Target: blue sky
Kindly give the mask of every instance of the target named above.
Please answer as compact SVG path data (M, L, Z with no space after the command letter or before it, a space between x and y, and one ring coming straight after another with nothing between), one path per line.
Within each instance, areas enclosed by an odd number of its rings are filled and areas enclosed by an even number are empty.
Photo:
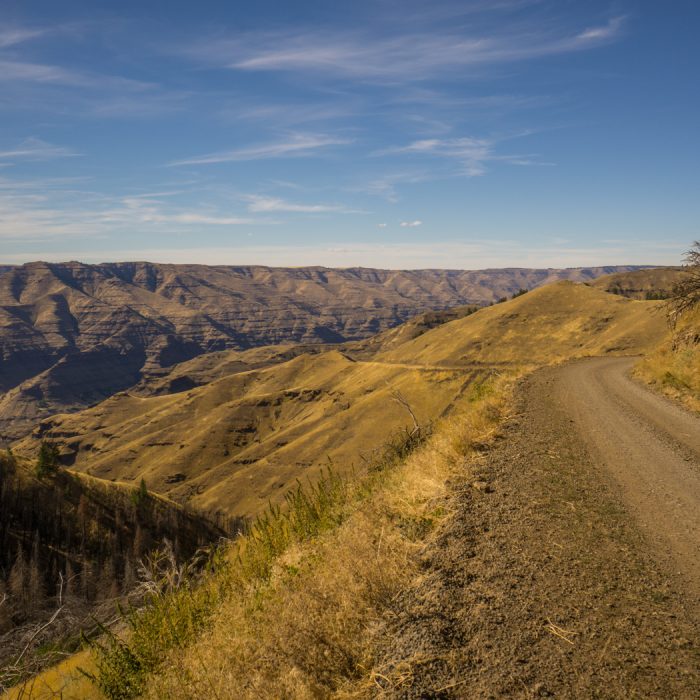
M310 1L204 2L4 0L0 8L0 263L76 259L92 262L133 259L200 263L459 268L647 263L676 264L693 239L700 237L699 41L700 7L694 2L543 0L379 1L344 3Z

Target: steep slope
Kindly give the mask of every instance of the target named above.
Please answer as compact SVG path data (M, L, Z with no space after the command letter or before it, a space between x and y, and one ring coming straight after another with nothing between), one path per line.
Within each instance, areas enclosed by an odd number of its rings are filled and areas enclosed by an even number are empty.
M670 294L671 290L682 274L682 268L673 267L669 268L657 268L645 270L625 271L603 276L590 283L595 287L609 292L636 299L666 299Z
M94 627L93 615L102 620L114 616L114 599L130 593L135 584L139 562L152 548L161 547L165 537L171 543L173 555L180 562L190 559L199 547L217 541L225 532L196 515L165 499L127 487L59 469L38 479L32 462L17 459L10 454L0 453L0 633L0 689L54 659L64 657L63 650L78 647L80 628ZM23 663L9 663L18 657Z
M663 393L682 402L693 411L700 412L700 308L696 307L687 312L680 317L673 331L669 330L667 337L654 351L642 359L635 369L635 374Z
M485 304L511 294L521 288L531 288L559 279L587 280L622 268L586 268L563 270L533 270L521 269L466 271L425 270L405 271L354 269L237 267L124 263L86 265L74 262L56 264L36 262L3 271L0 280L0 443L21 436L35 420L59 411L73 411L95 403L138 382L143 374L208 352L283 343L333 343L364 338L394 326L420 312L463 304Z
M233 350L218 351L198 356L192 359L166 368L156 368L143 372L140 382L129 389L129 394L146 397L180 392L204 385L225 376L255 369L259 369L288 361L302 354L315 354L326 351L330 346L320 344L316 345L290 344L264 346L243 351Z
M635 301L564 281L426 330L409 322L406 329L385 333L386 347L361 344L315 354L306 354L266 367L241 371L240 359L221 352L222 371L214 365L200 371L214 379L208 383L173 394L171 381L154 380L152 391L142 386L139 395L123 392L86 411L55 416L42 422L32 436L16 445L21 451L35 450L38 439L49 439L60 443L64 462L105 479L146 480L151 488L204 510L218 510L237 515L251 515L300 477L315 477L330 457L339 471L361 466L360 455L380 446L392 430L413 424L402 397L423 424L440 416L478 380L505 367L549 362L592 354L636 354L656 343L665 333L665 322L656 302ZM203 362L195 359L184 366Z
M666 331L665 318L659 307L659 302L634 301L582 285L562 281L518 297L509 302L482 309L475 314L432 330L394 349L379 353L375 359L390 362L427 362L467 367L484 363L493 365L517 363L525 365L545 363L581 356L612 353L636 354L653 347L663 338Z
M334 350L317 355L305 354L287 362L259 370L237 372L186 392L148 398L119 394L84 412L56 416L43 422L32 438L19 443L18 450L32 451L42 436L61 443L64 463L102 478L126 480L145 478L150 488L207 511L218 510L237 515L253 515L272 498L280 497L298 478L315 477L330 459L340 471L361 466L361 454L380 446L391 431L413 423L408 411L394 398L399 391L423 424L444 412L470 381L472 374L457 370L357 362Z

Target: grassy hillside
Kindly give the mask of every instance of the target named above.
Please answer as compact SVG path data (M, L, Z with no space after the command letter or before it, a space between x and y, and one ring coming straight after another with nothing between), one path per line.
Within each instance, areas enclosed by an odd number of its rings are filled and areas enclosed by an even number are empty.
M65 464L102 478L136 482L143 477L151 489L202 510L249 516L258 513L271 498L275 502L298 478L315 477L330 459L341 473L363 466L362 456L379 447L390 431L412 423L407 404L422 424L442 416L477 381L508 366L532 366L576 356L610 353L637 354L652 346L663 336L665 325L656 303L630 300L564 281L485 309L454 312L456 319L446 323L429 317L383 334L373 341L317 354L303 354L267 367L242 371L240 355L220 354L215 358L197 358L151 385L155 394L188 376L190 384L213 378L209 383L169 395L147 396L148 385L136 395L121 393L81 413L55 416L43 422L32 437L17 444L18 451L34 451L38 440L46 438L59 443ZM276 357L283 360L284 349Z
M18 444L20 450L34 450L39 436L60 442L66 464L103 478L136 482L144 477L150 488L205 511L219 510L238 515L255 515L270 499L277 500L298 478L315 477L330 459L342 472L362 465L361 455L380 446L390 431L412 422L407 409L393 398L403 396L422 423L442 415L467 386L472 374L457 370L353 361L338 351L303 356L268 368L232 374L187 392L146 398L121 394L79 414L54 417L40 426L38 437Z
M445 323L428 322L386 333L383 342L364 343L314 355L304 354L268 367L241 371L236 359L222 354L223 374L212 364L192 366L183 374L213 373L213 382L177 393L148 397L119 394L93 409L43 423L40 432L58 442L76 467L110 477L138 479L145 473L150 484L203 508L233 508L236 512L259 513L268 497L279 502L298 477L316 477L329 453L338 471L311 491L293 491L281 511L273 506L248 535L226 552L225 561L214 573L188 583L184 590L159 593L146 614L126 618L126 637L105 644L95 659L99 682L109 697L129 697L136 689L149 697L364 697L378 687L371 671L380 641L371 636L377 622L391 610L391 601L420 570L420 543L447 514L442 500L450 474L472 471L475 489L485 488L478 478L478 454L497 433L498 422L507 412L511 380L531 367L589 354L644 352L665 335L665 322L656 302L631 300L582 285L555 284ZM408 403L422 425L433 421L433 434L421 445L411 443L412 420L402 400ZM402 439L385 443L393 428L408 427ZM186 476L176 483L164 483L173 473ZM24 441L23 449L33 448L35 441Z
M590 283L594 287L615 294L639 300L662 300L668 298L674 285L682 275L682 267L669 267L619 272L603 276Z
M654 387L670 397L679 400L692 410L700 412L700 308L696 308L680 318L674 331L669 330L666 339L637 365L635 373Z
M376 359L391 362L412 361L454 366L469 366L511 364L530 365L554 362L573 357L611 353L624 354L637 354L652 348L665 334L665 320L657 302L635 301L615 296L587 286L563 282L535 290L505 303L485 308L470 316L439 327L397 347L378 354Z

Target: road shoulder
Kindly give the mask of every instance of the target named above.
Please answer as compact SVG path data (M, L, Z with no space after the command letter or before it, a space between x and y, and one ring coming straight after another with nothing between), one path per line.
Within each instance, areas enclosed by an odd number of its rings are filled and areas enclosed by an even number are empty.
M521 386L517 416L504 428L504 439L478 464L478 471L455 485L451 503L454 513L423 552L424 575L397 603L396 615L380 633L385 645L381 672L394 686L386 695L405 698L582 697L631 698L700 698L698 629L673 578L648 553L648 545L607 478L600 471L566 415L557 408L555 393L556 370L548 369L536 373Z

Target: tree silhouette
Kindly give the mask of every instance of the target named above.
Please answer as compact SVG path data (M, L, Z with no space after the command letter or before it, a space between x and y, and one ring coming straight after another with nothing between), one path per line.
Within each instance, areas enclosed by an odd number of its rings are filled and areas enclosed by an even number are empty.
M668 313L670 322L673 326L682 314L700 303L700 241L695 241L692 247L685 255L684 273L674 286L668 304Z

